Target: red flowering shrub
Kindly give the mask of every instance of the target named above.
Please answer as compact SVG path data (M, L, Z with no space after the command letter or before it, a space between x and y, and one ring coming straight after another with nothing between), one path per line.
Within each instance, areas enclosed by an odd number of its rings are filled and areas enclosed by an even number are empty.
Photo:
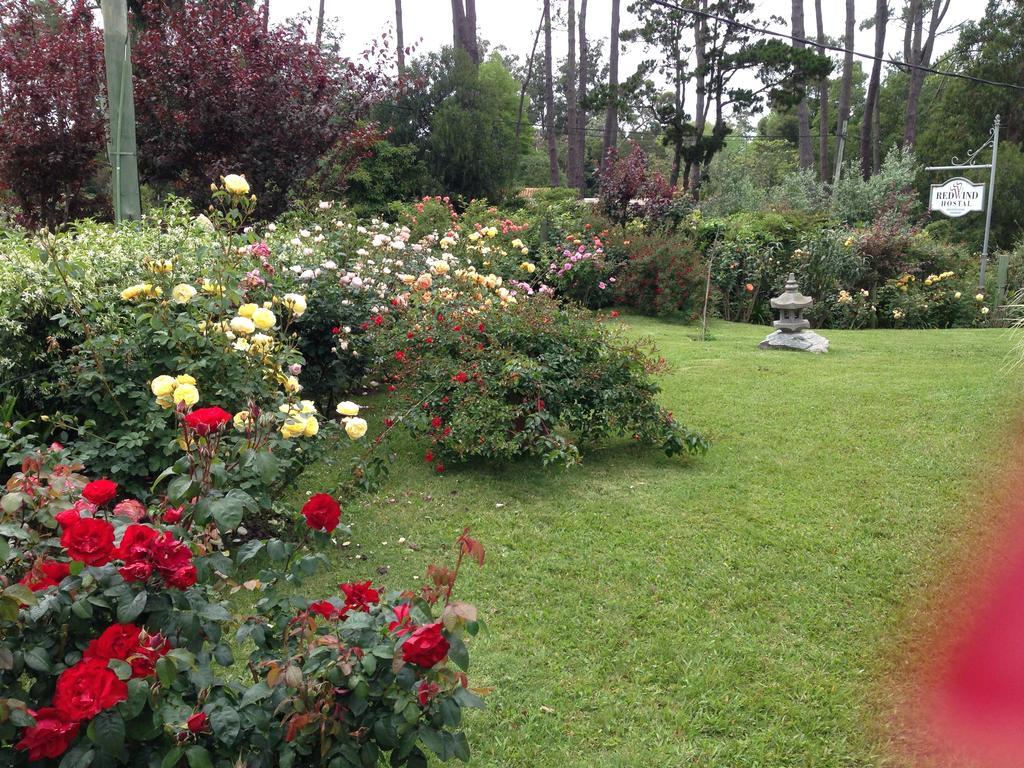
M628 261L617 273L615 294L618 301L647 314L663 315L679 312L692 314L700 311L704 293L706 271L701 267L702 255L689 236L659 231L652 235L640 235L632 237L628 249Z
M642 218L649 224L659 224L671 207L673 190L659 172L650 170L647 155L638 144L633 143L627 156L620 156L617 149L611 148L599 175L599 199L605 214L614 222L624 227L630 219Z
M459 540L459 558L454 569L430 567L426 586L418 592L386 592L367 581L340 585L337 597L313 600L296 597L294 586L315 573L323 558L293 540L253 540L227 551L221 542L233 532L222 509L203 512L203 505L236 498L185 476L183 511L162 501L121 516L81 497L87 487L94 499L110 502L113 490L85 481L79 465L62 463L57 449L26 457L0 497L0 765L14 768L95 765L232 766L244 752L247 768L340 766L350 768L379 764L425 766L427 749L443 760L469 757L467 738L457 729L463 708L481 706L464 673L469 658L462 637L478 630L475 608L450 598L464 554L483 562L482 546L464 534ZM329 495L316 494L295 518L314 528L313 539L323 541L337 524L341 506ZM235 664L227 629L239 626L238 641L252 641L249 682L217 669ZM228 595L241 589L256 590L257 598L244 617L232 617ZM257 581L236 582L237 568L263 555Z
M82 0L0 0L0 186L10 190L29 223L53 226L85 213L81 191L102 157L105 129L100 91L103 69L101 32L94 22L90 4Z

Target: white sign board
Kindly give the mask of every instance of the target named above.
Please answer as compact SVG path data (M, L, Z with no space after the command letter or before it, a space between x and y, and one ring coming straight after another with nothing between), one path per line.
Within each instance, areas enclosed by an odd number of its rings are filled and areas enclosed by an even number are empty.
M980 211L984 209L985 183L974 183L964 177L954 177L941 184L931 184L929 209L940 212L949 217L961 217L972 211Z

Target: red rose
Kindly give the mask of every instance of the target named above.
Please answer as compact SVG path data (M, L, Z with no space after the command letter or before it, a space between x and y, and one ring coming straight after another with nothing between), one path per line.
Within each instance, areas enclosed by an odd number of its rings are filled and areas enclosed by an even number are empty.
M402 658L406 661L425 668L431 668L446 657L450 647L449 643L442 633L440 623L434 623L417 628L402 646Z
M57 680L53 703L60 715L68 720L79 721L92 718L101 711L127 699L127 685L107 666L107 662L99 659L83 659L82 661L64 671Z
M90 502L98 506L102 506L114 498L117 493L117 484L110 480L106 479L100 479L88 483L83 489L82 496Z
M193 564L189 563L176 569L172 572L163 572L163 576L168 586L183 590L193 586L197 580L197 570Z
M53 586L57 586L71 571L68 563L51 560L37 560L32 569L23 576L19 583L28 587L33 591L38 591Z
M442 474L445 470L445 466L441 463L437 463L434 467L435 472L438 474Z
M428 463L432 463L434 458L434 456L432 452L428 451L424 453L424 461Z
M62 528L68 528L76 524L81 518L77 509L70 508L60 512L55 515L55 519Z
M149 549L153 566L166 576L191 563L192 553L189 548L167 531L154 538L151 543Z
M345 612L337 607L328 600L322 600L311 603L308 607L308 610L321 616L329 620L334 620L342 618Z
M86 518L69 528L65 529L61 539L61 545L67 550L70 557L91 566L100 566L109 562L114 552L114 530L112 525L106 521L95 518Z
M394 359L399 362L403 362L405 359L405 353L400 350L394 353Z
M468 381L469 377L467 373L463 371L459 371L453 378L456 382L461 383L465 383Z
M200 733L208 729L208 720L207 715L203 712L197 712L188 718L186 722L188 730L194 733Z
M394 606L393 610L396 617L396 621L390 622L387 629L398 637L412 633L416 627L412 623L409 615L410 611L410 606L407 602Z
M145 506L139 501L132 499L120 501L113 509L114 514L119 516L126 517L134 522L138 522L146 516L147 511Z
M164 513L162 517L163 522L173 525L179 522L182 516L184 507L180 506L176 508L170 507Z
M341 514L340 506L333 497L325 493L318 493L309 498L302 508L302 513L305 518L307 526L316 530L331 532L337 527Z
M152 574L153 567L148 563L142 561L138 561L125 565L118 570L125 582L138 582L147 581Z
M144 633L140 636L139 645L127 660L132 665L132 678L142 678L149 677L155 674L155 667L156 661L170 650L170 644L162 634L158 633L154 635Z
M148 558L151 544L157 538L157 531L150 526L139 524L128 525L125 530L118 551L118 557L128 563Z
M84 659L97 659L105 662L114 659L127 660L138 648L141 628L133 624L114 624L103 631L100 636L90 642L84 654Z
M36 721L36 725L25 728L21 741L14 745L16 749L28 752L28 760L32 762L60 757L77 737L80 726L78 722L69 721L60 714L57 709L51 707L29 712Z
M341 333L341 328L336 326L331 328L331 331L332 335L337 335Z
M443 422L441 417L434 417L431 421L431 426L436 429L440 428Z
M232 421L232 414L221 408L215 406L195 410L185 416L185 424L198 435L204 435L219 430L227 423Z
M357 583L347 583L339 585L340 590L344 593L346 599L345 606L347 609L364 612L368 612L371 605L376 604L379 600L379 592L371 587L371 581Z

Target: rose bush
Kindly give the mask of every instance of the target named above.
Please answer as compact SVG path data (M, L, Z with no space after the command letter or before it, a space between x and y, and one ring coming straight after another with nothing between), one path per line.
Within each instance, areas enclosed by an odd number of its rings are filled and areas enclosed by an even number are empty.
M244 502L244 492L218 490L215 476L229 474L218 454L229 444L217 436L230 427L223 417L191 419L199 411L182 404L176 409L192 471L176 493L150 504L124 499L122 489L104 477L87 482L81 465L68 461L59 444L25 457L0 500L0 763L12 766L213 766L365 766L387 757L392 765L426 766L427 750L444 760L469 757L468 742L458 729L463 709L483 704L468 687L465 636L478 632L476 609L451 597L464 555L483 563L483 546L463 533L454 569L432 566L420 591L383 591L367 582L340 585L339 596L313 600L298 594L304 579L316 572L342 514L339 502L327 494L315 494L292 520L297 532L287 539L251 540L234 550L225 544L237 523L230 510ZM253 591L256 601L250 614L235 618L228 597L239 590ZM247 682L234 675L235 652L251 641ZM258 434L260 417L251 415L250 435ZM228 633L239 626L234 644ZM183 494L179 507L170 497Z

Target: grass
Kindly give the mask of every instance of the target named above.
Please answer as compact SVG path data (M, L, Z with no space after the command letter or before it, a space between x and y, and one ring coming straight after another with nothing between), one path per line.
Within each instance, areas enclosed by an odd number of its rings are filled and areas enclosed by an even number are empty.
M456 469L435 477L412 445L405 445L385 493L345 513L354 533L319 586L328 594L339 581L368 577L397 588L410 585L430 561L448 561L454 536L467 524L488 548L487 565L466 567L458 594L479 606L490 628L471 645L473 685L492 687L487 709L466 718L475 766L551 768L570 766L812 766L816 768L889 765L886 728L890 684L924 594L984 512L980 499L1012 437L1006 424L1021 403L1019 375L1006 367L1013 340L1002 330L829 332L833 350L826 357L756 350L765 329L715 323L710 342L694 341L694 328L629 317L630 332L650 336L676 368L662 379L664 404L715 442L709 455L680 461L617 441L586 454L584 465L566 472L526 466ZM300 488L315 492L333 472L330 458L306 470Z

